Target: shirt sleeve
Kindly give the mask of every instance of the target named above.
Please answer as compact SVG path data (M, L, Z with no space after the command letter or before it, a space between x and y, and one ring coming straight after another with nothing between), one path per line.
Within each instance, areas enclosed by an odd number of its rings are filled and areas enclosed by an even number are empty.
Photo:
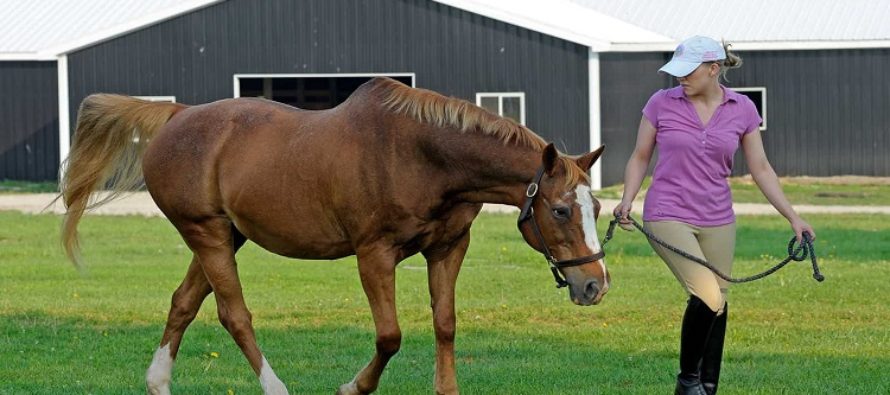
M762 119L758 113L756 107L752 101L747 96L741 96L745 98L744 99L745 112L744 110L745 118L744 125L746 125L745 130L741 133L745 134L749 133L754 130L757 129L762 122Z
M659 90L652 95L649 99L642 111L643 114L650 123L657 128L658 124L658 117L661 107L662 99L664 90Z

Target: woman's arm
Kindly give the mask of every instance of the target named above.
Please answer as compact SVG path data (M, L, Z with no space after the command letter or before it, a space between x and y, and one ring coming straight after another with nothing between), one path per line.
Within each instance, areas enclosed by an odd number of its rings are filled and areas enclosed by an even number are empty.
M624 188L622 200L617 207L613 210L613 214L625 219L622 223L631 223L626 219L632 208L632 204L641 187L642 182L649 164L655 145L656 128L652 124L644 115L640 121L635 148L628 161L626 166L624 178Z
M816 236L812 227L797 214L784 194L781 188L777 175L767 159L759 129L756 129L744 135L741 141L745 157L753 179L766 198L789 222L799 242L803 232L808 232L814 241Z

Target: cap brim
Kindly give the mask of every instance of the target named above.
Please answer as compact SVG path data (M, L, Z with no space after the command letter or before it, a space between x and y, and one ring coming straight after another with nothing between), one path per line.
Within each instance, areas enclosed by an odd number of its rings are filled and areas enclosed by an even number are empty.
M699 62L692 62L684 61L676 59L673 59L659 69L659 71L667 73L675 77L684 77L692 73L701 63Z

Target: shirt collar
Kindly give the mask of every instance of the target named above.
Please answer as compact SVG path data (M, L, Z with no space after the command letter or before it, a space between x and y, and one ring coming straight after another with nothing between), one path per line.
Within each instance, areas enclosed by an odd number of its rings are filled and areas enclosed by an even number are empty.
M738 99L741 94L727 88L721 84L720 87L724 92L722 104L724 104L730 101L738 102ZM679 99L688 99L683 91L682 86L678 86L668 90L668 96L672 98Z

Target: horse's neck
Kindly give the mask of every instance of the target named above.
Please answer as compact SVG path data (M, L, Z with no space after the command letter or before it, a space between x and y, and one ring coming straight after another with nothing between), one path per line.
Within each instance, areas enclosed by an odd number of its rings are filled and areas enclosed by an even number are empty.
M487 136L465 136L467 139L447 139L444 149L449 150L451 177L454 190L449 192L459 200L474 203L494 203L520 206L524 199L527 187L541 163L541 153L531 148L514 146L511 142L506 145L495 138Z

